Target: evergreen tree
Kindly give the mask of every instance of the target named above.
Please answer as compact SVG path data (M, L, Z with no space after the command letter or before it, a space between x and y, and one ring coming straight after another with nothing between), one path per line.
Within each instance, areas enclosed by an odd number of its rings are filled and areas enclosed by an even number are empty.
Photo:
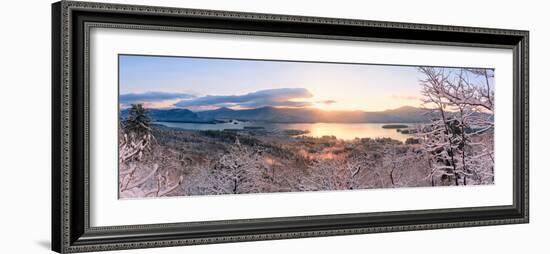
M127 119L123 123L123 127L126 133L134 135L138 137L143 137L150 134L151 130L150 126L151 122L151 119L148 114L145 108L140 104L132 104L129 110Z

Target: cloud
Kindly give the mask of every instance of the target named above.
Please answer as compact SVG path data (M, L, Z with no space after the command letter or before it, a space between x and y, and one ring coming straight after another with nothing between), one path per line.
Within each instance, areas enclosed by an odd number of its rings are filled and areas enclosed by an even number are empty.
M194 95L182 93L157 92L146 92L144 93L135 93L121 94L119 97L119 102L122 104L146 103L162 102L172 100L176 100L187 99L195 97Z
M334 100L321 100L323 101L318 101L315 103L330 105L336 103L336 101Z
M304 99L314 97L307 89L301 88L281 88L279 89L274 89L262 90L242 95L216 96L211 95L189 99L185 99L175 103L175 106L180 107L193 107L212 106L223 107L221 106L231 107L254 108L268 106L293 107L303 107L311 105L311 102L299 101L299 99Z

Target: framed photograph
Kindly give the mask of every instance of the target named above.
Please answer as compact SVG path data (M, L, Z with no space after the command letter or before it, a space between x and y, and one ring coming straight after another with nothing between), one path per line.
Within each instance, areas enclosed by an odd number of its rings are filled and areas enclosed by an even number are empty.
M52 250L64 253L231 242L524 223L529 221L528 152L528 31L218 11L96 3L61 1L52 5L52 97Z

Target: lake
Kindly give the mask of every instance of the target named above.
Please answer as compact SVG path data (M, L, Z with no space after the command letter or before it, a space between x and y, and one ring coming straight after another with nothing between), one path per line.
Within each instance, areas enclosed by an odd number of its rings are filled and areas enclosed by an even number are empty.
M376 123L287 123L245 122L238 121L233 123L204 124L198 123L164 122L155 122L164 126L192 130L213 130L236 129L242 129L245 127L262 127L269 131L284 130L296 130L309 131L304 135L315 137L330 136L334 136L339 139L350 140L357 138L380 138L385 137L390 138L404 142L410 135L400 133L395 129L386 129L382 128L383 125L394 124L401 124L403 123L386 123L382 124ZM412 127L414 124L403 124Z

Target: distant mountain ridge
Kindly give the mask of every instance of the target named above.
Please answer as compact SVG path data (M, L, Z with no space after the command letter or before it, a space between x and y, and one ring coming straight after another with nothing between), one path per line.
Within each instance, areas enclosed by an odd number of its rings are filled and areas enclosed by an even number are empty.
M158 122L178 122L199 123L210 123L211 121L201 118L199 115L192 111L187 109L181 109L147 109L147 111L152 120ZM120 118L125 119L128 117L128 109L125 109L120 112Z
M324 111L319 109L305 108L287 108L265 107L250 109L235 110L225 107L213 110L201 111L194 112L187 109L149 109L149 114L154 121L161 122L178 122L201 123L214 123L217 121L238 120L245 121L257 121L277 123L313 123L317 122L336 123L415 123L428 122L430 118L423 109L407 106L394 109L377 112L355 111ZM128 109L121 110L121 117L126 118Z

